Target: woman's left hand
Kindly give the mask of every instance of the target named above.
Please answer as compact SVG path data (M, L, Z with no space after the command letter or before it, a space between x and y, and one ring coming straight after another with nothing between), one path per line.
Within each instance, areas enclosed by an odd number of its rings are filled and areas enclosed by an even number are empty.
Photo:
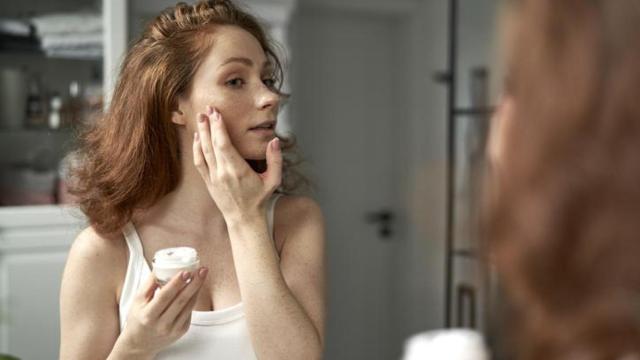
M279 138L275 138L268 143L266 153L267 169L263 174L256 173L242 157L232 144L219 112L208 105L206 114L199 114L197 121L198 130L194 135L193 149L195 165L206 184L208 191L222 213L227 222L239 220L246 217L262 215L267 200L280 184L282 175L282 155L280 149Z

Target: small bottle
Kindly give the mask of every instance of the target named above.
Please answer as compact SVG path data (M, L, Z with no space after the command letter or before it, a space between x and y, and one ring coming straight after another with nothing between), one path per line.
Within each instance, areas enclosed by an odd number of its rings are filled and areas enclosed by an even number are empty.
M50 110L48 120L48 125L50 129L59 129L61 125L61 117L62 99L58 94L54 94L51 98L50 103Z
M26 109L26 126L32 128L41 128L46 127L47 123L46 110L46 102L42 93L40 80L37 76L33 76L30 81L28 89Z
M80 85L78 81L72 81L69 85L69 97L67 98L62 110L62 126L67 127L74 127L80 124L82 120L84 109L83 103L82 99L80 95Z

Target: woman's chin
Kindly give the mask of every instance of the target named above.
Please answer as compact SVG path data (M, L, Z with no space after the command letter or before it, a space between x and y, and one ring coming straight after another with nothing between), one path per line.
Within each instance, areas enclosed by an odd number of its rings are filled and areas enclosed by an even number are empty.
M266 160L266 156L264 154L261 156L245 156L243 157L245 160L258 161Z
M239 151L240 154L244 159L249 160L253 160L258 161L267 159L266 158L266 148L267 144L251 149L245 149L245 151Z

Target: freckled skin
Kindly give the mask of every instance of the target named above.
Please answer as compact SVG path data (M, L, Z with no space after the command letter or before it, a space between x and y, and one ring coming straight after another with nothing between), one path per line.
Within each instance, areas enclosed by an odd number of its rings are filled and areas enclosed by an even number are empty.
M219 26L213 34L214 40L213 45L194 77L189 97L179 99L179 108L182 113L187 132L191 137L196 130L198 114L206 112L206 106L211 105L220 112L232 143L241 156L246 159L257 160L265 159L267 143L275 137L273 133L258 133L249 131L250 128L268 120L276 120L280 98L267 84L272 80L268 65L265 65L267 58L258 40L245 30L234 26ZM224 64L230 58L245 58L251 60L252 66L236 61Z

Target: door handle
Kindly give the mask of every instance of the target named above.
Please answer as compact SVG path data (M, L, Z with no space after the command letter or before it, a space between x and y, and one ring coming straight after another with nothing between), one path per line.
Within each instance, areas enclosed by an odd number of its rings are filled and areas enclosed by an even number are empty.
M378 224L378 232L381 238L385 239L389 239L392 234L392 223L395 217L394 213L388 209L382 209L382 210L366 213L365 218L366 222L372 224Z

